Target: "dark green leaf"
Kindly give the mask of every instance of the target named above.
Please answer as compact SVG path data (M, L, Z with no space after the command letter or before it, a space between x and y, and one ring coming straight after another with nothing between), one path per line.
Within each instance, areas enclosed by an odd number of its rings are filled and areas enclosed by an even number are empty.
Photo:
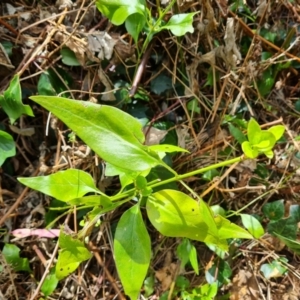
M16 154L15 143L12 136L9 134L1 130L0 131L0 168L4 162L6 159L6 158L14 156Z
M24 105L22 102L22 95L21 88L18 75L15 75L10 82L8 89L4 92L4 96L0 96L0 104L5 112L9 117L11 124L13 124L22 114L31 116L35 116L34 115L29 105Z
M268 203L267 203L263 206L262 210L266 217L267 217L271 220L275 221L283 218L285 210L284 205L284 200L279 200Z

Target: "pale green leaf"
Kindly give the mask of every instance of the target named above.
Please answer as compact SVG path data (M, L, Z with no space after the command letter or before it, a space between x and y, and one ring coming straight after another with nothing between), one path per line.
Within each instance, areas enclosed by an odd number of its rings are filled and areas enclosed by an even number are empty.
M259 154L259 153L257 149L253 149L251 145L248 141L246 141L242 143L242 149L245 155L249 158L256 158Z
M6 159L6 158L14 156L16 153L15 143L12 136L9 134L5 132L0 130L0 168L4 162Z
M249 142L253 145L258 143L260 140L260 134L262 130L261 129L259 125L256 121L255 119L251 118L248 123L247 130L247 134Z
M160 28L163 29L167 29L171 31L175 36L182 36L188 32L192 33L194 32L193 21L193 16L198 13L197 12L192 13L176 14L171 17L167 24Z
M264 230L260 222L254 217L248 214L241 214L242 222L244 226L254 237L258 239L259 238L264 234Z
M128 17L125 22L125 26L128 32L133 38L136 44L137 42L138 44L138 39L139 35L143 28L145 24L146 20L144 15L143 14L135 13L129 16Z
M18 178L19 181L25 185L31 188L39 191L45 194L55 198L61 201L67 202L76 198L81 197L87 193L94 192L99 194L101 193L97 188L91 175L83 171L75 169L69 169L65 171L60 171L56 173L47 176L43 176L23 178Z
M185 237L200 241L204 241L207 235L208 227L199 210L199 206L197 202L185 194L175 190L167 190L167 189L155 193L148 198L146 207L148 216L153 226L161 233L166 236L173 237Z
M120 219L117 226L114 241L114 253L117 270L126 294L133 300L137 299L147 273L149 267L151 255L151 243L150 238L142 218L139 206L136 204L124 213Z
M6 91L4 92L4 96L0 95L0 105L8 116L9 116L10 122L12 124L23 114L25 115L34 116L34 115L29 105L24 105L22 102L22 93L18 75L15 75L10 82L10 84Z
M144 138L139 121L128 114L114 107L104 105L100 105L85 101L72 100L65 98L46 96L34 96L30 98L49 110L59 118L70 128L88 145L103 159L118 167L128 170L135 171L143 171L151 168L161 163L160 159L152 154L146 151L147 147L142 145Z
M157 145L153 145L149 146L149 149L156 152L164 152L168 153L177 152L189 152L189 151L180 147L173 145L163 144L159 144Z

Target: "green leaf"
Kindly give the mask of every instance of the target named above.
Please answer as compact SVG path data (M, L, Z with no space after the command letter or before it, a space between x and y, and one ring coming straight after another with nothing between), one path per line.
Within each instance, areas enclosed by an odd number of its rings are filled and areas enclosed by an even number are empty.
M21 258L19 253L20 251L20 249L16 246L12 244L5 244L3 250L2 249L2 254L4 257L7 263L11 265L13 269L17 272L20 271L26 271L31 272L31 270L29 266L29 262L27 258Z
M278 237L288 248L294 252L299 255L300 253L300 243L296 240L290 239L279 234L275 232L274 231L274 235Z
M229 124L229 130L231 134L239 143L239 144L243 145L241 144L247 140L245 135L240 129L236 127L231 124Z
M50 78L50 75L46 73L42 73L39 79L37 87L38 93L40 95L54 96L57 95L56 91L51 82L49 76Z
M173 237L186 237L195 240L204 241L207 235L208 227L201 215L199 211L199 206L197 202L185 194L181 192L173 190L163 190L153 194L148 198L146 206L149 219L153 226L161 233L166 236Z
M9 116L10 122L12 124L23 114L31 116L35 116L34 115L29 105L24 105L22 102L22 97L21 88L18 75L15 75L10 82L8 89L4 92L4 96L0 95L0 104L7 115Z
M251 118L248 123L247 129L247 133L248 139L251 145L254 145L260 142L260 134L262 130L261 129L259 125L254 118Z
M100 105L89 102L72 100L66 98L41 96L33 96L31 99L49 110L64 122L70 128L88 145L103 159L118 167L128 170L137 171L143 171L151 168L161 163L160 159L154 156L150 153L146 151L147 147L142 145L144 138L139 121L122 111L114 107L104 105ZM123 162L126 157L126 164Z
M136 300L138 297L149 267L151 255L151 243L150 238L142 218L139 206L137 204L128 210L121 216L116 229L114 241L114 253L117 270L126 294L132 299Z
M138 43L138 39L139 35L143 28L145 24L146 20L145 15L140 13L136 13L129 16L128 17L125 22L125 26L129 34L131 34L136 44Z
M63 63L68 66L79 66L81 65L76 57L75 53L73 51L66 47L63 47L60 52L61 52L62 60Z
M47 297L51 295L55 290L59 281L56 277L55 272L55 268L52 268L46 278L41 288L42 293Z
M15 156L16 152L15 143L12 136L9 134L1 130L0 131L0 168L8 156L9 157Z
M158 95L160 95L164 92L172 88L172 80L170 76L166 76L165 74L160 74L152 80L151 80L150 84L150 88L152 92Z
M258 150L257 149L253 149L251 144L247 141L246 141L242 143L242 149L244 153L248 158L252 158L252 159L257 157L259 154Z
M221 239L228 239L232 238L247 239L252 239L253 237L251 234L244 229L237 225L233 223L232 223L227 219L219 215L214 218L217 225L219 237Z
M294 219L295 218L290 217L288 218L282 219L275 221L270 222L267 227L268 232L275 235L276 234L278 234L292 240L295 240L297 235L297 228L298 230L297 224Z
M284 273L288 270L286 266L281 263L283 262L277 260L273 260L271 263L267 264L263 264L260 269L261 273L262 272L266 279L275 278L284 275ZM287 263L287 262L286 258L284 262Z
M182 36L188 32L192 33L194 32L193 21L193 16L198 13L196 12L192 12L194 13L178 14L173 15L166 25L162 26L161 29L167 29L171 31L175 36Z
M19 181L25 185L31 188L39 191L45 194L55 198L61 201L67 202L76 198L81 197L87 193L94 192L99 194L101 193L96 187L93 179L90 174L80 170L76 169L69 169L65 171L60 171L54 174L46 176L33 177L25 178L18 178Z
M91 258L91 254L82 242L78 240L73 238L69 235L68 235L61 231L59 238L59 245L61 249L59 253L55 271L55 274L58 280L60 280L66 277L70 274L77 269L80 263Z
M197 257L197 251L195 247L190 241L190 240L185 238L182 241L178 246L176 250L176 253L178 257L181 261L181 268L182 270L189 261L190 261L191 264L194 270L197 275L199 274L199 269Z
M264 234L264 230L260 222L254 217L248 214L241 214L242 222L244 226L254 237L258 239L259 238Z
M118 26L119 25L123 24L125 21L130 15L137 14L137 13L143 15L145 19L146 18L144 1L134 0L97 0L96 5L99 11L109 19L113 24Z
M267 203L263 206L262 210L265 216L274 221L282 219L284 216L285 209L284 206L284 200L278 200L268 203Z
M211 284L217 282L219 286L226 284L230 282L230 278L232 274L232 271L227 261L223 260L219 260L216 262L214 262L213 266L205 272L205 276L208 283Z
M267 131L272 133L274 136L276 141L277 141L283 136L285 129L285 127L281 125L276 125L278 126L273 126L267 130Z

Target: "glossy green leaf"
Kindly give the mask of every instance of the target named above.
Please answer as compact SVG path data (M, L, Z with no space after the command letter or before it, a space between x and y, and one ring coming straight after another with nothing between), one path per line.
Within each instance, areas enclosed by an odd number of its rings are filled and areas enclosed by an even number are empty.
M56 277L55 272L55 268L52 268L46 278L41 288L42 293L47 297L51 295L55 290L59 281Z
M97 0L96 5L99 11L104 15L115 25L120 25L124 23L125 21L130 15L137 14L145 15L145 8L144 1L136 0Z
M143 171L151 168L161 163L160 159L152 154L146 151L147 147L142 145L144 138L139 121L126 113L114 107L103 105L99 105L91 102L71 100L66 98L41 96L33 96L31 99L49 110L64 122L70 128L88 145L103 159L118 167L128 170L137 171Z
M60 171L56 173L47 176L43 176L23 178L18 178L19 181L25 185L31 188L39 191L45 194L55 198L61 201L67 202L76 198L81 197L87 193L94 192L99 194L101 193L97 188L91 175L83 171L76 169L69 169L65 171Z
M284 216L285 209L284 206L284 200L278 200L271 202L267 203L263 206L262 210L265 216L271 220L275 221L283 218Z
M114 241L114 253L117 270L125 292L132 300L136 300L138 297L149 267L151 255L151 241L145 225L143 221L139 206L137 204L128 210L121 216L116 229Z
M208 227L199 210L199 206L197 202L185 194L181 192L173 190L163 190L153 194L148 198L146 207L149 219L153 226L161 233L166 236L173 237L186 237L195 240L204 241L207 235Z
M2 254L8 264L10 264L12 268L16 271L26 271L31 272L28 259L20 257L20 249L16 246L15 245L6 243L3 248L2 250Z
M242 222L244 226L254 237L258 239L259 238L264 234L264 230L260 222L254 217L248 214L241 214Z
M12 136L4 131L0 130L0 168L8 156L9 157L15 156L16 152L15 143Z
M29 105L24 105L22 102L22 93L18 75L15 75L10 82L10 84L6 91L4 91L4 96L0 95L0 105L8 116L9 116L10 122L12 125L22 114L30 116L34 116L34 115Z
M161 29L167 29L171 31L175 36L182 36L188 32L192 33L194 32L193 21L193 16L198 12L192 12L194 13L189 13L177 14L173 15L166 25L162 26Z
M61 249L59 252L58 259L56 265L55 273L56 277L60 280L66 277L77 269L80 263L91 258L91 254L82 242L68 235L61 231L59 238L59 245Z

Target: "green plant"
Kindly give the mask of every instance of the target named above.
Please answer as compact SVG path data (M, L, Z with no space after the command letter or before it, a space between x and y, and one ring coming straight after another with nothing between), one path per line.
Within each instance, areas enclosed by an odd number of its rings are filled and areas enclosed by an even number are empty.
M122 186L120 191L112 196L105 195L95 185L91 176L82 170L71 169L47 176L17 179L22 183L68 204L64 208L69 208L71 213L75 204L78 210L87 209L91 210L87 216L84 228L78 232L77 237L68 237L62 231L58 242L61 249L56 266L56 277L62 279L77 268L80 263L90 257L84 245L84 241L90 229L98 220L100 215L112 210L125 203L132 200L136 203L123 213L116 228L114 239L114 256L118 272L126 294L132 299L137 299L141 287L147 274L151 258L151 241L142 217L141 209L146 201L146 212L151 223L159 232L166 236L187 238L205 243L210 247L226 251L228 247L227 239L236 238L252 239L252 235L244 229L232 223L223 216L214 211L196 194L184 183L183 179L238 162L244 159L244 155L184 174L178 174L163 161L164 154L186 150L172 145L159 145L147 146L143 145L144 139L140 124L136 119L124 112L114 107L50 96L34 96L30 98L56 115L106 162L109 175L119 176ZM271 148L279 137L279 130L283 135L283 130L277 126L266 134L262 134L259 126L248 125L249 133L250 154L258 147L257 154L266 153L270 156ZM179 252L183 265L189 259L193 267L197 268L193 247L187 243ZM174 176L164 180L148 181L148 175L158 166L166 169ZM172 182L181 183L194 198L180 191L169 189L159 189L159 187ZM267 138L267 146L260 148L263 138ZM253 130L258 130L258 143ZM250 120L250 125L255 120ZM154 187L157 191L153 192Z
M175 36L181 36L188 32L192 33L194 29L192 25L193 17L196 13L186 13L173 15L167 23L165 23L164 18L176 2L176 0L172 0L164 10L159 5L158 10L158 19L152 17L151 12L146 5L146 1L142 0L117 0L113 1L107 0L97 0L96 5L99 11L104 15L115 25L120 25L124 23L127 31L133 38L137 46L139 60L145 52L154 35L163 30L170 30ZM138 46L138 39L140 34L143 30L147 35L140 50Z
M0 105L4 111L8 115L11 125L23 114L33 116L33 113L30 106L22 104L22 95L21 88L18 75L15 75L12 79L8 88L4 91L3 95L0 95ZM15 144L12 136L6 132L0 129L0 167L7 158L16 155Z

